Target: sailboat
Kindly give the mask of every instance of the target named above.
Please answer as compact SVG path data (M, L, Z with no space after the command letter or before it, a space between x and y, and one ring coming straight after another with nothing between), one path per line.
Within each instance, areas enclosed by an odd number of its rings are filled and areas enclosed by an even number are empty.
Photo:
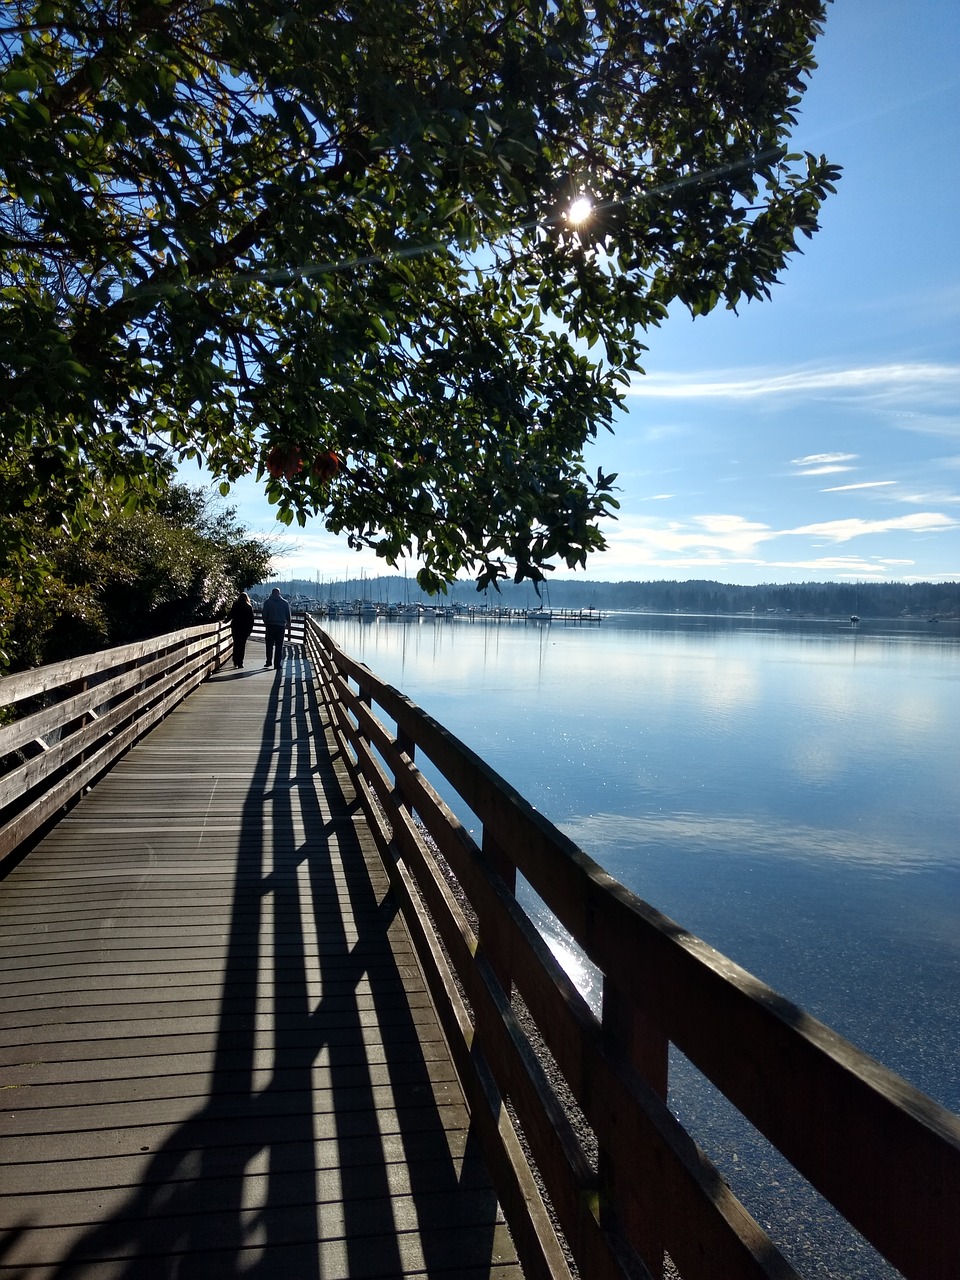
M548 622L552 621L553 615L549 600L549 591L548 586L544 584L544 593L545 599L541 599L540 605L535 609L527 609L526 616L527 621L544 622Z

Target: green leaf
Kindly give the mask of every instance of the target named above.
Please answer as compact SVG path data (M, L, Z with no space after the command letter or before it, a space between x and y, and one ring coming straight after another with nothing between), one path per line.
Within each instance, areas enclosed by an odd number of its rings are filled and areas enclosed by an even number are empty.
M28 69L20 69L14 68L6 72L0 80L0 86L6 93L15 94L37 91L38 83L36 75Z

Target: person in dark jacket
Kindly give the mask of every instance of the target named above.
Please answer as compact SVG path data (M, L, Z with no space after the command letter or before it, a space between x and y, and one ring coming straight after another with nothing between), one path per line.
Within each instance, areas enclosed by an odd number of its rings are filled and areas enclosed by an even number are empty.
M265 629L266 660L263 666L270 667L272 658L274 667L279 670L281 666L285 631L290 636L292 629L292 618L290 606L282 596L279 588L275 587L264 604L261 612Z
M235 669L243 668L244 663L245 645L253 629L254 623L254 611L250 598L245 592L241 592L237 597L230 610L228 616L232 636L233 652L233 665Z

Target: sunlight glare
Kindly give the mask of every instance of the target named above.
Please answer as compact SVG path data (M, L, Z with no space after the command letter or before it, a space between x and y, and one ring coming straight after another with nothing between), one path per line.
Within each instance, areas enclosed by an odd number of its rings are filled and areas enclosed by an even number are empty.
M573 225L579 225L589 219L593 209L592 199L585 195L580 195L572 202L566 214L567 221Z

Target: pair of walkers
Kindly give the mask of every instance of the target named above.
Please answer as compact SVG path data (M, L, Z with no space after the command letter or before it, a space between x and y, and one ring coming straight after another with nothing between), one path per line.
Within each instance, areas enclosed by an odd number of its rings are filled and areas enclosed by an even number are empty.
M274 588L261 611L265 629L265 646L266 650L264 667L274 666L278 671L281 665L285 635L291 639L292 617L289 604L281 595L279 588ZM231 608L228 618L230 624L233 644L233 665L235 669L243 668L246 642L252 632L254 623L254 611L249 596L245 593L241 593Z

